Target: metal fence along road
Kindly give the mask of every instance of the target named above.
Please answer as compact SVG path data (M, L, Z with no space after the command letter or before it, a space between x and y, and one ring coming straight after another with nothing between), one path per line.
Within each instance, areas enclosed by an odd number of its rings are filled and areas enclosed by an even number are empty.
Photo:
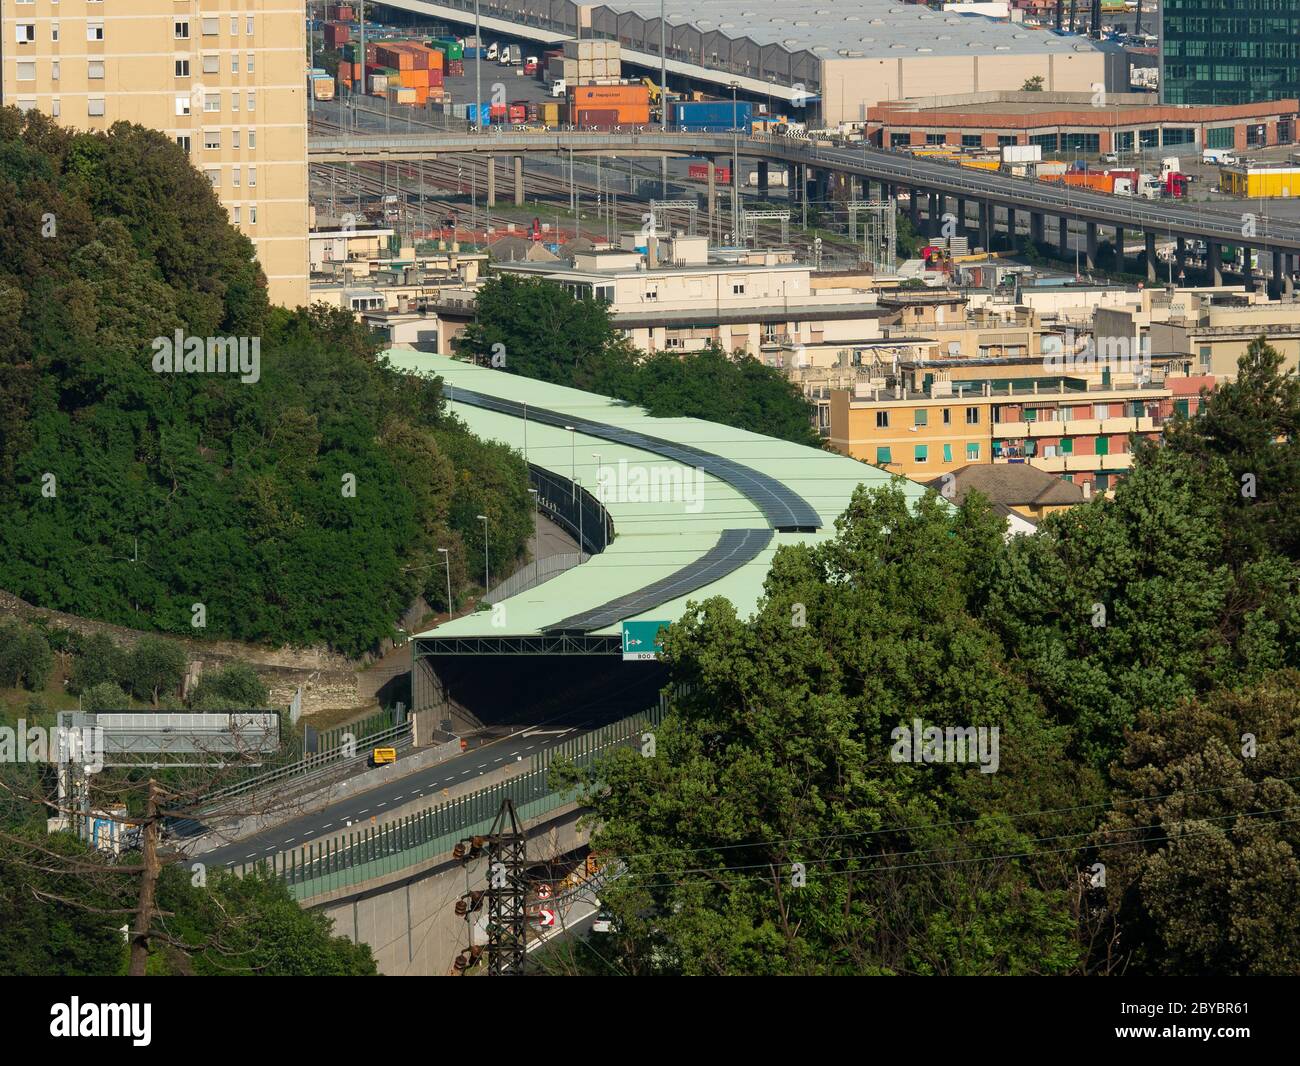
M638 739L645 727L660 724L668 706L666 696L654 707L561 744L533 757L528 772L374 828L360 829L274 856L269 861L239 865L240 877L258 869L287 881L291 892L299 901L411 867L428 859L449 853L460 839L489 831L504 798L512 799L522 820L528 821L572 803L576 798L576 789L554 790L549 781L551 763L561 759L583 768L604 753Z

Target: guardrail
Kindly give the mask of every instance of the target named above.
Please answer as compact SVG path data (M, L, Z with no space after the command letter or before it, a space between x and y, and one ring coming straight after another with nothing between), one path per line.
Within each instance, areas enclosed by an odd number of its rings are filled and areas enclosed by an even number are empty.
M270 861L239 865L239 876L258 869L287 881L291 893L300 901L404 869L450 852L461 839L489 831L504 798L512 799L521 820L527 822L575 801L577 789L554 790L549 783L550 765L559 758L585 767L602 754L638 738L645 727L660 724L668 706L663 696L656 706L561 744L533 758L530 770L521 775L379 826L339 835L332 839L273 856Z

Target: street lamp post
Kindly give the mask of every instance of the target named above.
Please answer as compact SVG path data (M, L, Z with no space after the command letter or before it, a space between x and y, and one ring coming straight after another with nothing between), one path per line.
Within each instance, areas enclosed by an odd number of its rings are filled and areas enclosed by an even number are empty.
M600 453L591 453L596 461L596 481L598 490L601 482L601 474L602 466ZM607 545L606 540L607 535L604 518L602 516L602 552ZM598 499L597 503L603 502Z
M733 155L731 175L732 197L732 215L733 243L739 245L739 221L738 182L738 140L739 132L737 95L738 83L734 80L730 82L733 98Z
M576 446L575 427L567 424L564 428L571 433L571 486L575 485L576 463ZM576 500L576 487L571 490L571 498Z
M488 526L488 519L486 515L479 515L475 516L482 521L484 526L484 549L485 575L484 590L485 596L490 586L489 553Z
M475 0L474 7L476 52L475 63L475 80L474 125L477 132L482 133L483 124L482 119L481 70L481 65L484 51L481 30L479 0Z
M438 547L437 552L443 555L446 568L448 611L449 620L454 617L454 611L452 602L449 557L449 553L448 549Z

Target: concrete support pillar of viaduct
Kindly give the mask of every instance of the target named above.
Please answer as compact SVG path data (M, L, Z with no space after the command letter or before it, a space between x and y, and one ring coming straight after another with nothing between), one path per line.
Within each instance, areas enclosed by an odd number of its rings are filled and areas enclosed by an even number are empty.
M491 208L496 206L496 189L495 166L495 156L488 155L486 164L487 170L487 207Z
M523 171L523 157L518 155L514 157L514 200L515 206L523 206L525 202L525 193Z
M1253 253L1254 251L1250 246L1244 246L1240 249L1241 261L1241 270L1243 281L1248 287L1253 283L1254 277L1254 272L1252 266Z
M1045 216L1040 212L1031 212L1030 217L1030 237L1033 242L1037 244L1041 244L1045 243L1044 239L1045 227Z
M1014 247L1016 238L1017 218L1016 208L1009 204L1006 208L1008 242L1010 247Z
M1115 252L1115 273L1122 273L1125 269L1124 227L1121 225L1116 227L1115 232L1114 244Z
M965 235L967 224L966 220L967 210L967 202L964 198L958 197L955 203L955 215L957 230L958 237Z
M1269 285L1269 294L1271 298L1279 298L1283 292L1284 262L1284 253L1279 249L1273 249L1271 253L1271 275Z
M1217 241L1207 240L1207 266L1211 285L1217 287L1223 285L1222 259L1222 247Z
M1177 278L1181 278L1185 272L1186 246L1186 240L1182 237L1177 237L1174 254L1175 258L1175 270Z
M1086 223L1086 237L1085 250L1086 264L1089 271L1096 270L1099 244L1097 223L1090 221Z
M929 195L928 206L928 232L931 237L939 237L942 231L942 216L945 198L941 193L933 192Z
M1144 257L1146 272L1147 283L1154 283L1157 279L1156 236L1153 232L1144 232Z
M1068 259L1070 250L1069 237L1069 219L1063 216L1058 219L1058 226L1057 247L1060 258L1064 259Z
M977 238L980 245L987 251L992 251L993 208L993 204L986 200L981 200L978 204L978 233Z
M920 190L912 186L910 190L909 201L909 218L914 230L919 229L920 206L919 204Z
M760 197L767 198L769 191L769 165L767 160L758 160L757 167L758 189Z
M707 162L707 202L708 228L711 242L714 238L716 206L716 163L711 157Z

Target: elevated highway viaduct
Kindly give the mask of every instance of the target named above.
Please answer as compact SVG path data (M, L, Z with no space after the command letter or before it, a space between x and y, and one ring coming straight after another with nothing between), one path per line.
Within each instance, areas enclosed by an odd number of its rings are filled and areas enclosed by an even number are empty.
M318 163L418 160L459 155L488 156L488 204L496 206L495 157L513 158L515 201L523 204L523 158L531 154L638 157L706 157L709 161L708 203L711 216L716 206L715 162L736 156L757 162L759 195L765 194L767 163L782 162L793 168L792 188L803 189L818 179L839 185L846 200L867 200L907 193L913 223L920 225L923 200L928 231L938 233L941 220L949 212L963 229L974 214L978 242L988 247L1001 215L1009 233L1015 234L1018 216L1026 216L1032 239L1047 240L1049 219L1056 219L1055 241L1067 259L1072 226L1083 232L1082 258L1095 269L1100 236L1107 229L1117 234L1113 243L1122 258L1125 232L1139 232L1145 240L1140 262L1151 282L1157 281L1156 241L1162 237L1177 240L1176 262L1180 270L1188 239L1206 243L1206 267L1214 284L1222 284L1224 246L1258 252L1274 294L1291 293L1291 278L1300 250L1300 221L1262 217L1244 201L1238 209L1112 195L873 148L835 146L790 138L666 132L643 130L603 132L559 130L508 133L504 130L478 133L359 134L311 137L308 160ZM1251 282L1251 254L1243 254L1247 282Z

